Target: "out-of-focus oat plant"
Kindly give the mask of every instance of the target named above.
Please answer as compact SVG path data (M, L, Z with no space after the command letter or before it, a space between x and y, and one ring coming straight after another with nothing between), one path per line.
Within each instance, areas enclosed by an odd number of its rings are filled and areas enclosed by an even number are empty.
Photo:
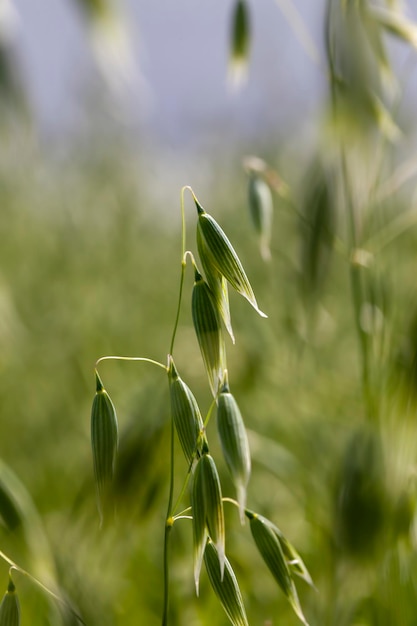
M285 199L298 225L299 263L295 270L304 311L304 322L299 333L306 345L313 348L325 313L326 289L337 262L344 264L349 281L353 328L356 332L362 402L333 473L331 493L332 521L323 544L328 553L327 590L318 602L317 622L336 625L404 623L411 626L414 619L408 605L411 597L416 604L415 574L417 545L415 504L416 442L406 441L410 432L409 415L415 408L415 379L417 356L415 324L402 330L409 339L407 357L402 353L401 371L404 378L398 380L398 339L392 331L396 322L405 317L396 302L396 263L400 255L391 253L399 239L417 222L415 206L398 211L398 195L416 174L415 159L397 164L404 137L400 114L404 90L393 44L398 41L416 63L417 25L410 17L405 3L392 1L327 0L325 11L325 55L323 65L329 78L329 90L322 130L312 163L299 191L292 190ZM243 162L249 177L249 208L257 236L264 231L260 194L254 195L254 183L267 169L262 160L251 157ZM266 562L271 551L273 532L254 515L256 533ZM279 226L270 233L268 246L273 252L280 247ZM285 569L274 573L285 585ZM387 593L391 594L387 609L382 607ZM338 598L341 584L347 591ZM278 3L288 8L291 1ZM279 192L271 186L278 198Z

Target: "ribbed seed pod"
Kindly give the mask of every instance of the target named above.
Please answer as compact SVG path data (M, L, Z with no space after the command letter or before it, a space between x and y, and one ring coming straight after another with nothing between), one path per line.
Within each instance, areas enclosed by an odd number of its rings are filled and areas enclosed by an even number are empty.
M96 394L93 403L91 417L91 442L92 446L94 470L97 488L99 513L102 519L104 501L107 489L111 484L114 476L118 444L118 429L117 418L115 408L108 394L104 388L101 379L96 371Z
M195 273L195 282L192 295L192 315L194 327L209 380L210 386L214 397L216 397L219 389L223 372L226 366L225 347L221 327L220 316L218 311L215 306L215 302L210 288L196 268Z
M273 204L271 191L267 183L256 172L251 172L249 176L248 197L250 213L255 230L259 236L260 250L263 260L267 261L271 259L270 245L272 225Z
M204 433L204 426L199 407L194 396L189 388L178 375L172 356L169 356L168 371L172 416L181 446L188 463L190 464L196 456L200 454L199 446Z
M19 626L20 622L20 604L15 590L15 586L10 576L9 578L9 582L7 591L2 600L0 607L0 626Z
M194 570L196 589L198 594L199 577L207 534L216 546L219 557L221 577L223 577L225 558L225 535L224 514L220 481L215 463L211 455L206 452L200 458L195 469L191 500L193 516L194 550Z
M241 262L227 236L215 220L208 214L204 210L194 197L198 213L198 220L197 231L200 231L201 236L205 244L204 252L209 258L210 262L228 281L237 292L248 300L255 310L263 317L267 317L258 307L254 293L244 270Z
M209 540L207 543L204 554L204 559L206 568L210 582L226 613L229 619L234 626L248 626L248 623L242 597L235 574L227 558L224 561L224 573L222 577L218 553L213 543Z
M194 579L196 590L196 594L199 595L199 581L205 546L207 541L208 535L205 512L205 506L204 479L202 475L203 469L203 465L200 459L195 468L191 496L191 503L193 519L193 543L194 565Z
M200 230L197 228L197 245L201 263L208 283L211 289L217 309L234 344L235 342L231 321L227 281L224 277L216 268L210 260L210 256Z
M244 512L246 504L246 488L250 477L251 467L251 459L248 438L241 413L234 397L230 392L226 374L226 378L218 398L217 407L217 426L222 449L233 483L236 487L242 524L244 520Z
M246 510L246 514L250 521L251 532L257 547L263 559L276 581L283 591L290 603L294 611L301 621L307 626L306 620L303 614L291 572L286 560L279 538L268 520L261 516L251 511Z

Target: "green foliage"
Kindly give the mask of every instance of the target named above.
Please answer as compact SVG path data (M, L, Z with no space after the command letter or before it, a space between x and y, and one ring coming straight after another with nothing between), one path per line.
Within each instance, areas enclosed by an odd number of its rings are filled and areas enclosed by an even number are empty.
M249 197L245 175L215 167L216 184L207 200L216 209L210 218L199 203L197 247L204 279L182 283L184 302L198 286L193 311L183 306L175 337L175 359L159 365L164 377L142 364L100 361L100 372L111 389L120 422L117 465L114 460L116 434L111 401L98 389L109 422L111 439L96 440L98 477L113 483L108 495L116 512L99 531L89 439L93 365L99 355L141 353L166 358L174 318L179 270L177 221L162 206L160 220L149 209L156 200L142 172L126 168L133 155L112 145L98 156L73 147L76 158L59 167L27 143L16 164L12 153L1 159L0 284L0 402L2 417L0 445L0 542L5 590L9 568L13 569L24 619L34 626L42 624L159 625L164 601L161 574L164 552L164 520L172 450L176 460L172 473L175 492L165 524L169 538L169 603L166 607L166 623L204 626L228 619L235 624L297 623L297 615L313 626L415 626L417 547L417 484L415 251L417 243L415 210L410 199L413 168L399 130L404 123L393 104L396 70L389 57L390 36L415 45L415 28L392 3L344 2L328 2L326 28L326 62L330 80L323 127L308 174L274 139L264 148L273 166L256 171ZM227 361L236 405L217 385L225 365L217 334L224 326L236 343L227 348ZM230 513L230 495L244 485L248 504L246 528ZM228 283L259 311L252 284L269 320L259 319L231 290L229 303ZM219 442L213 434L214 394L222 419ZM265 265L257 246L264 232L271 260ZM9 590L6 602L16 619L16 596ZM273 209L263 206L265 188L273 195ZM178 440L169 431L170 405ZM284 191L275 168L291 183ZM248 481L248 447L251 453L251 475ZM199 598L195 599L195 580L199 580Z

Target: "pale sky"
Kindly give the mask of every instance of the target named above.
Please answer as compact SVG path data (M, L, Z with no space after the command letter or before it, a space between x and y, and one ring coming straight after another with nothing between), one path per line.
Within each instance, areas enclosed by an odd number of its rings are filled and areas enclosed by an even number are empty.
M135 75L120 83L125 105L116 106L118 118L125 116L136 125L156 133L161 140L172 144L205 134L208 142L214 126L221 133L247 137L267 135L271 128L300 128L318 105L325 81L323 69L289 24L275 0L258 0L251 2L253 42L247 84L238 92L233 94L227 81L228 39L233 0L126 0L122 4L129 33ZM82 20L75 0L14 0L19 19L16 31L16 46L23 75L29 90L33 110L42 128L55 131L71 123L76 117L82 102L80 95L84 87L96 84L98 79L85 24ZM293 3L298 7L316 49L322 55L322 27L324 0L299 0Z

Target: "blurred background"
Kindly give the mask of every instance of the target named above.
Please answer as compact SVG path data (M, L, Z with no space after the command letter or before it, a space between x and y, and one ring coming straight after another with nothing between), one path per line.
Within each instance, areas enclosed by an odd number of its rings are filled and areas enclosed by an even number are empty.
M166 363L176 310L181 264L180 190L186 183L225 230L241 258L267 320L259 318L244 300L230 293L235 346L226 337L229 380L248 429L253 463L247 506L270 518L297 548L313 577L317 592L300 581L297 588L309 626L417 626L416 409L417 355L415 145L417 11L411 2L345 0L230 2L70 0L0 0L0 550L65 598L89 625L160 624L162 608L162 550L169 476L169 394L164 373L143 363L104 362L99 371L119 413L120 449L114 496L118 516L99 532L90 442L90 412L95 389L93 368L98 357L111 354L145 356ZM248 526L241 528L235 511L227 509L227 552L238 577L251 626L295 624L299 621L255 550ZM170 626L229 623L203 574L199 600L194 592L191 524L181 519L172 533ZM190 303L193 275L188 267L175 353L176 365L206 414L212 399L192 324ZM76 618L24 576L14 573L24 624L76 624ZM207 431L227 496L234 496L212 418ZM195 253L196 207L186 196L187 247ZM187 469L178 445L177 494ZM8 564L0 565L6 591ZM235 21L239 6L246 19Z

